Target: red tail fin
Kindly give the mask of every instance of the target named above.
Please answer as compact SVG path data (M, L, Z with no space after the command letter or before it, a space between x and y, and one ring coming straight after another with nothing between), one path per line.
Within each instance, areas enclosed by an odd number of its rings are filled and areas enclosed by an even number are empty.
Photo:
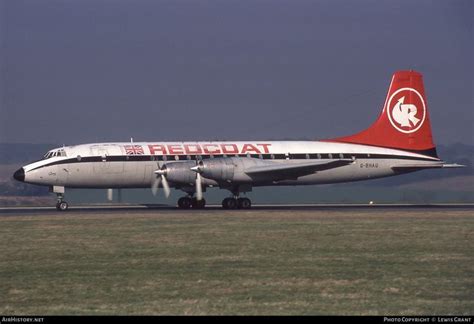
M381 115L373 125L367 129L354 135L328 140L330 141L379 146L383 147L401 149L428 155L436 156L436 151L432 136L427 104L424 89L422 77L420 73L413 71L398 71L393 75L392 79Z

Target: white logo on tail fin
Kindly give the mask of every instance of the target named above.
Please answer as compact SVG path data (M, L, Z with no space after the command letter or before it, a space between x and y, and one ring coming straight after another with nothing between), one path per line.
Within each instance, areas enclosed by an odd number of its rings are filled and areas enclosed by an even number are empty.
M392 111L392 115L395 121L403 127L415 127L418 123L421 120L415 117L417 111L417 107L413 104L403 104L405 97L401 97L396 104Z
M394 92L390 97L387 103L387 114L390 122L394 128L403 133L412 133L417 131L422 125L426 116L426 107L423 98L419 92L411 88L401 88ZM405 98L411 98L410 100L415 102L405 103ZM417 96L414 96L409 92L413 92Z

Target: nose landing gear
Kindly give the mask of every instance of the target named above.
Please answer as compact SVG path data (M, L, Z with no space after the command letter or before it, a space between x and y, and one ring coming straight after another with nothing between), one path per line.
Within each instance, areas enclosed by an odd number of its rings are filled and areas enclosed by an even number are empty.
M59 211L66 211L68 208L69 207L67 202L62 199L64 198L63 194L59 193L57 194L57 198L56 209Z
M53 186L51 187L50 188L50 192L52 192L56 194L57 195L57 199L56 208L58 211L66 211L68 208L69 207L67 202L65 201L64 200L65 187L63 186Z
M66 211L68 208L68 203L64 201L63 201L56 203L56 209L59 211Z

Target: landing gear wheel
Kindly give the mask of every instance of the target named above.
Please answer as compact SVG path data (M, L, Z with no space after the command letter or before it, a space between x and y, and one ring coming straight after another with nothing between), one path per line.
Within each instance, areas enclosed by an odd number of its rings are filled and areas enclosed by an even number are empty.
M240 209L250 209L251 207L251 203L250 199L246 198L240 198L238 199L237 200L237 207Z
M64 201L63 201L56 203L56 209L59 211L66 211L68 208L68 203Z
M222 202L222 207L225 209L233 209L237 208L237 200L234 198L225 198Z
M198 200L195 198L193 198L192 201L192 208L195 209L204 209L205 207L206 202L205 199Z
M192 203L192 199L188 197L181 197L178 201L178 207L182 209L189 209L191 207Z

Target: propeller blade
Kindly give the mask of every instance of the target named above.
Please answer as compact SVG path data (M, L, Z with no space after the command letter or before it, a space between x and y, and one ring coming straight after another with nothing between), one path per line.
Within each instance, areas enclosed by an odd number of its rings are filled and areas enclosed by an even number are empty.
M196 192L196 199L199 201L203 199L202 188L202 181L200 173L197 173L196 176L196 182L195 186Z
M168 198L170 194L170 188L167 180L165 176L166 175L161 175L162 184L164 191L166 199L167 198Z
M161 177L155 177L155 179L153 180L151 189L154 196L156 196L161 181Z
M107 200L109 201L113 201L113 189L109 189L111 188L107 189Z

